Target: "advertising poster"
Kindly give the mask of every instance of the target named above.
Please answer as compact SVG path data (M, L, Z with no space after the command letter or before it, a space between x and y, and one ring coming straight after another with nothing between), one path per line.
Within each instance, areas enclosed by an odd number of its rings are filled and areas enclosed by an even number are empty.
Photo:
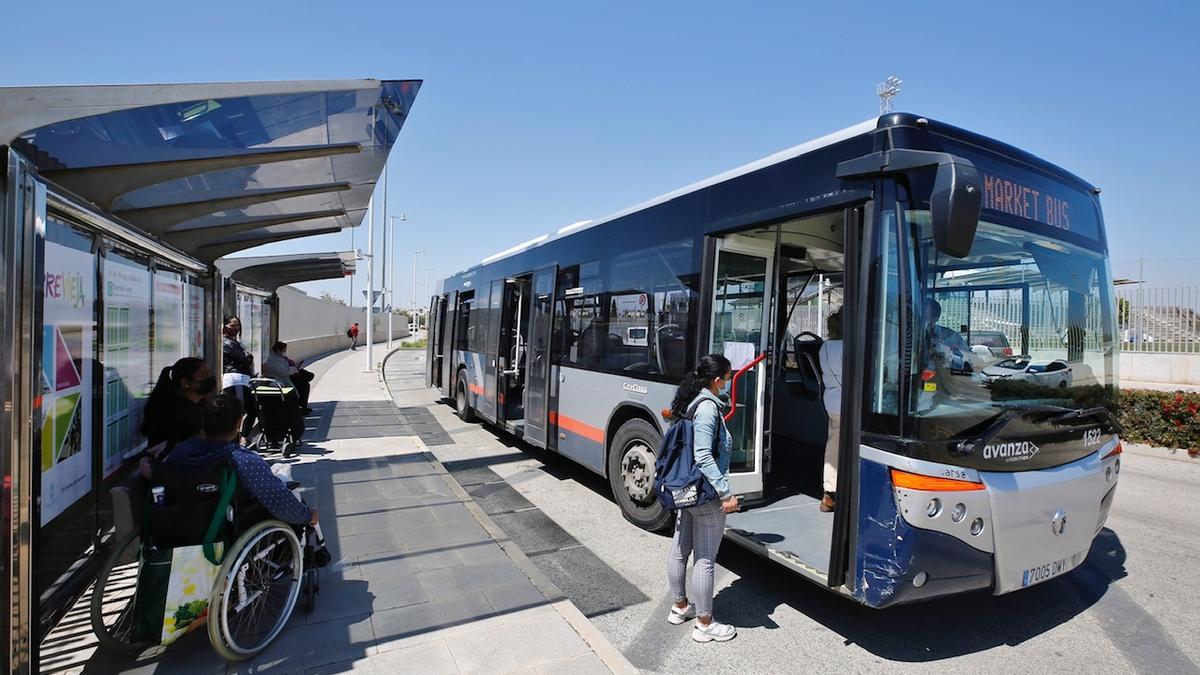
M153 349L154 359L151 371L152 377L156 380L162 368L172 365L184 355L184 295L184 285L176 275L168 273L156 273L154 277L154 342Z
M203 358L205 352L204 337L204 311L205 291L203 287L185 283L185 314L184 331L187 342L185 355Z
M41 524L45 525L91 490L92 447L91 430L93 351L95 327L93 317L95 294L94 258L91 254L47 241L44 250L45 267L41 383Z
M143 406L153 383L150 370L151 356L149 335L150 271L108 257L104 263L104 340L103 344L105 433L103 468L106 477L119 467L126 454L140 448L144 443L139 431Z

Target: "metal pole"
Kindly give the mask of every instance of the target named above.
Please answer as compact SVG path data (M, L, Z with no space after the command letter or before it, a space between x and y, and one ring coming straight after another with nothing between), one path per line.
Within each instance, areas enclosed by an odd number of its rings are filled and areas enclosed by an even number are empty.
M383 171L384 184L383 189L383 217L382 224L384 229L383 236L383 251L381 293L381 311L386 307L389 278L388 274L389 246L389 229L387 203L388 175L386 160ZM392 346L391 315L389 310L386 345L389 352Z
M396 270L395 255L392 255L392 261L391 276L388 288L388 319L389 345L393 329L393 318L395 311L394 297L395 283L395 272ZM389 216L389 229L393 229L391 237L391 245L394 249L395 241L395 236L394 229L396 220L406 221L406 217L403 213L398 216Z
M412 283L411 294L411 305L410 324L414 333L419 329L419 323L417 320L417 290L416 286L417 282L417 256L426 253L423 251L413 251Z
M349 274L349 287L348 306L353 309L354 305L354 273ZM349 229L351 233L351 246L350 250L355 253L357 258L357 250L355 247L355 227L350 227Z
M366 312L367 372L372 372L374 363L373 356L373 312L372 314L374 287L374 277L373 273L374 267L374 209L373 208L369 222L368 241L368 282Z
M433 297L430 288L430 280L431 274L434 270L434 267L430 266L425 268L424 296ZM428 330L430 323L430 317L426 313L425 324L426 329Z

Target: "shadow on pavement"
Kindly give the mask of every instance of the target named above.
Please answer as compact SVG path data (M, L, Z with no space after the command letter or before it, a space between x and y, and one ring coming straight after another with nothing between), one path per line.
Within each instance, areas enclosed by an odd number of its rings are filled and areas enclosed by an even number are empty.
M869 608L827 591L737 546L723 545L718 562L741 577L715 597L714 613L735 626L777 628L770 616L778 606L786 604L844 637L846 645L855 644L880 657L898 661L929 662L982 651L1002 645L1015 646L1067 622L1102 599L1112 583L1126 576L1126 553L1116 533L1104 528L1094 541L1086 561L1074 571L1036 587L1000 596L977 593L880 610Z

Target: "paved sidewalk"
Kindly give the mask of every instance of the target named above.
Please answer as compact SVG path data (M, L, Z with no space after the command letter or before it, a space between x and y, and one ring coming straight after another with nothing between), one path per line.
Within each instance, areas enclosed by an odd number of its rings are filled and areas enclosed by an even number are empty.
M69 628L43 642L43 672L291 673L296 672L554 673L633 672L633 668L533 566L426 449L426 443L453 443L426 409L395 407L376 372L366 372L366 350L333 354L310 366L319 377L314 383L308 442L293 461L293 477L305 484L305 499L317 508L335 563L322 571L322 586L315 611L308 616L298 607L289 626L261 656L242 664L227 664L210 648L205 632L187 636L168 649L157 649L135 660L94 652L94 640L80 635L78 618L68 617Z

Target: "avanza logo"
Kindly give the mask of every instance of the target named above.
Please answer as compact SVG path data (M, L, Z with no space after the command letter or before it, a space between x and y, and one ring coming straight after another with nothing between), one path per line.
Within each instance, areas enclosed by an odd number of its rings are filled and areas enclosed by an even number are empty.
M1001 459L1008 462L1021 461L1027 461L1036 455L1039 451L1039 446L1029 441L989 444L983 448L983 459Z

